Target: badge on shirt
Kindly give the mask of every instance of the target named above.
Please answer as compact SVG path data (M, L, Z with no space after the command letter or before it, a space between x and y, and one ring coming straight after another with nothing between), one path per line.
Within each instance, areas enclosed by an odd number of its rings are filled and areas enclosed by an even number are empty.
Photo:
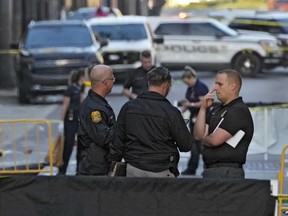
M91 114L91 116L92 122L99 123L102 119L101 113L98 111L93 111Z
M226 109L223 113L222 111L221 118L223 118L227 111Z

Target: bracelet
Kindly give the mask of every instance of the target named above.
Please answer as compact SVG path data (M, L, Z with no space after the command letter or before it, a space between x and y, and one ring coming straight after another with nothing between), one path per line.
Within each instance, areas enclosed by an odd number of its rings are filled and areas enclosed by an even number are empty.
M195 105L195 103L191 102L191 107L194 107Z

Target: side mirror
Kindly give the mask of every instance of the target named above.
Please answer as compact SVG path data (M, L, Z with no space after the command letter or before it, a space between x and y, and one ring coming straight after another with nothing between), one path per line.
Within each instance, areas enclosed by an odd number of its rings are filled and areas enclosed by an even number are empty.
M155 37L154 39L153 37L153 42L159 44L163 44L164 42L164 38L162 37Z
M100 45L101 48L107 46L109 44L109 40L106 38L101 38L99 39Z

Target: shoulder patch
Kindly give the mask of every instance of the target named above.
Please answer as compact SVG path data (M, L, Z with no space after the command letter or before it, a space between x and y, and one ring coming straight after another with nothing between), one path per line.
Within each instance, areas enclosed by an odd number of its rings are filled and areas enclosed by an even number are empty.
M100 111L93 111L91 114L91 116L92 122L99 123L102 119L102 117Z

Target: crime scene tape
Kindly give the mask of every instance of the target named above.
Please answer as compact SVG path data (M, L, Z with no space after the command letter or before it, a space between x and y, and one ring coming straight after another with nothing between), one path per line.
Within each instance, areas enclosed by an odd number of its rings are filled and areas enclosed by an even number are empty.
M288 199L288 194L280 194L276 197L278 197L278 199Z
M0 54L18 54L19 52L19 50L17 49L2 49L4 50L0 50Z
M236 18L238 19L234 19L231 23L246 24L262 25L265 26L288 26L288 23L271 21L264 21L258 20L244 19Z
M282 104L272 105L262 106L261 105L253 107L249 107L250 110L253 111L259 111L265 109L272 109L270 110L277 108L288 108L288 104L286 103Z

